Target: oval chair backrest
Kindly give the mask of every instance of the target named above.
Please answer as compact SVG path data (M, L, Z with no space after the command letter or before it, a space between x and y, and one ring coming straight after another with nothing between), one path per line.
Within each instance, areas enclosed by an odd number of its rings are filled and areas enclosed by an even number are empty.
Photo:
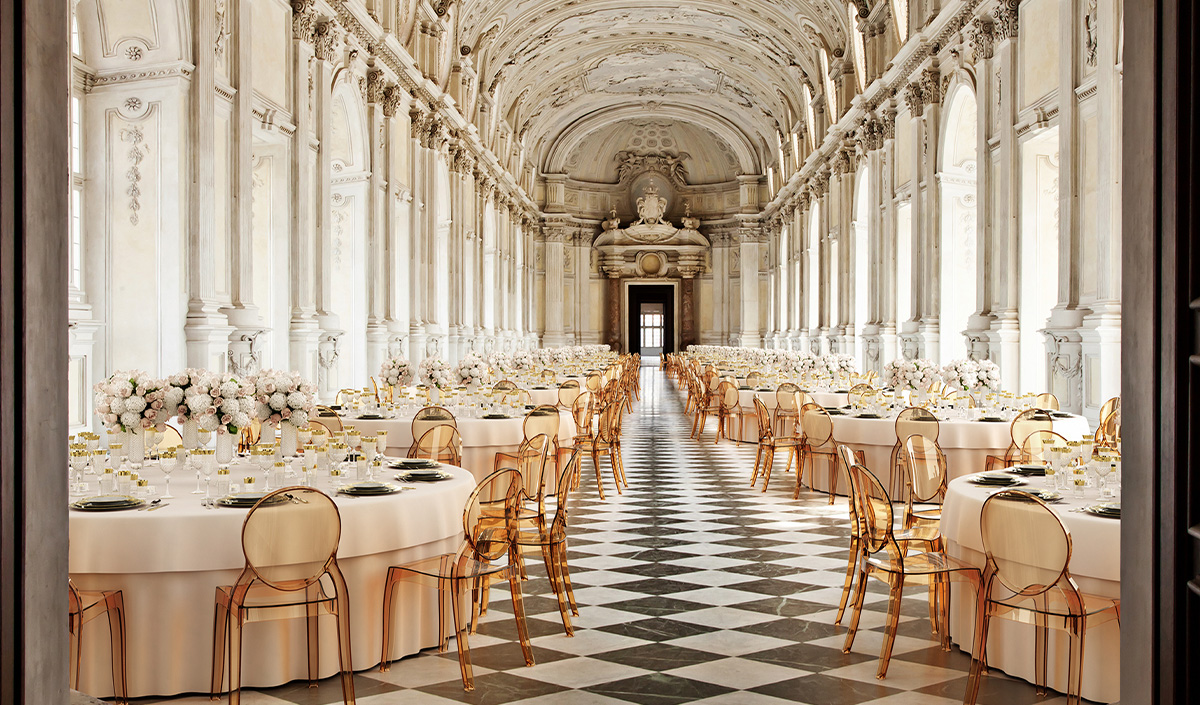
M767 408L756 393L753 397L753 401L758 425L759 441L769 441L772 437L772 426L770 414Z
M559 440L559 411L556 406L542 405L530 410L526 415L523 425L524 439L530 439L539 434L546 435L552 445L557 445Z
M1010 435L1015 448L1021 448L1026 437L1037 430L1053 430L1053 420L1048 411L1041 409L1031 409L1020 413L1013 420L1010 427Z
M947 468L945 455L935 441L919 434L914 434L907 437L904 442L910 491L910 501L914 503L930 503L944 494L947 483Z
M799 398L800 388L792 382L783 382L776 388L776 401L777 409L789 411L798 411L800 405Z
M1117 396L1109 399L1102 405L1098 418L1104 420L1115 411L1119 410L1121 405L1121 397Z
M414 415L411 425L411 431L414 441L418 440L431 429L437 426L447 425L456 428L456 419L450 411L440 406L429 406L421 409Z
M510 380L500 380L492 387L493 391L513 391L519 389L516 383Z
M336 555L340 539L341 524L339 511L331 498L318 490L302 487L288 487L269 493L251 508L243 523L242 546L247 568L261 581L276 589L290 591L303 589L320 579Z
M760 385L761 379L761 375L757 372L749 372L746 376L746 385L752 388L756 388Z
M936 416L927 409L920 407L909 407L904 409L898 414L895 427L897 441L901 443L911 435L920 435L931 440L936 443L940 432L940 427Z
M572 416L579 434L585 434L590 432L594 410L592 402L593 400L590 392L584 391L577 395L571 407Z
M589 372L585 378L585 385L588 390L594 393L596 393L600 391L603 385L603 381L601 375L595 372Z
M1060 410L1060 406L1059 401L1054 393L1041 393L1035 399L1035 403L1038 408L1054 411Z
M582 449L575 448L571 453L567 461L563 466L556 487L556 508L551 531L565 532L568 518L571 488L574 482L574 478L582 458Z
M1069 578L1068 570L1072 552L1072 542L1069 530L1055 513L1039 499L1030 494L1015 490L1002 490L985 500L981 511L980 524L983 547L989 564L994 567L996 577L1007 590L1024 595L1040 594L1059 583L1065 577Z
M326 428L332 432L343 432L343 427L340 416L334 410L327 406L317 406L317 419L326 426Z
M462 441L458 431L455 427L446 424L442 424L431 428L415 441L409 452L409 457L445 461L455 465L461 465Z
M897 549L893 534L894 513L890 498L879 479L865 467L859 464L850 466L852 500L861 531L860 537L868 553L875 553L888 548L894 558L904 558Z
M604 406L600 412L598 428L598 437L600 441L607 443L611 443L616 439L616 435L619 429L619 418L618 413L622 404L618 401L613 401Z
M581 393L580 383L576 380L567 380L560 385L558 393L559 404L566 408L572 408L576 397Z
M516 527L516 522L522 485L522 476L516 469L502 468L482 479L470 496L465 508L463 521L465 541L475 559L488 562L500 559L508 554ZM496 509L503 507L503 512L497 521Z
M725 380L720 383L718 387L718 392L722 410L727 411L737 409L740 405L740 399L738 387L735 383Z
M522 476L523 491L525 496L536 501L540 501L545 492L545 471L548 465L547 458L552 448L549 437L545 434L538 434L527 438L522 441L517 451L518 469Z
M1048 459L1048 449L1057 446L1066 446L1068 440L1060 434L1052 431L1042 429L1031 432L1023 441L1021 447L1021 455L1029 463L1045 463Z
M829 450L822 447L830 443L833 431L832 420L827 411L820 404L808 403L802 406L800 410L800 418L801 424L807 444L812 449Z
M541 379L545 382L552 384L556 382L557 378L557 374L554 370L546 368L540 373Z

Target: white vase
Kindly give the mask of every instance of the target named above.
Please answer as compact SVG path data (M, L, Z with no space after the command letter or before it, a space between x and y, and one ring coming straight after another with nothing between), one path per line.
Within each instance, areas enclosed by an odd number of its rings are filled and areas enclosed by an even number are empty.
M297 446L298 440L297 427L293 424L287 421L280 421L280 451L283 457L294 457L297 453Z
M234 456L234 442L235 434L218 431L216 437L216 450L215 454L218 465L230 465Z
M127 433L125 441L129 461L139 465L144 462L145 454L145 432L139 427L137 427Z
M429 397L431 405L436 405L440 403L441 390L436 387L429 387Z
M190 418L183 423L181 436L184 448L190 451L198 447L199 443L198 436L199 426L198 421Z

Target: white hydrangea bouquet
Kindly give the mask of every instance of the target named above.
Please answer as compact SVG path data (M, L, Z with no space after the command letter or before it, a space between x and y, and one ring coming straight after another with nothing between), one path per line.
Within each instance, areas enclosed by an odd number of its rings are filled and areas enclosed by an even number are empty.
M543 348L539 348L530 352L535 365L540 368L545 368L551 366L554 362L554 354L551 349Z
M256 414L261 421L274 425L284 422L298 428L306 426L315 410L315 387L302 379L298 373L268 369L260 372L253 379Z
M525 372L534 369L536 361L532 352L527 350L514 352L511 357L511 363L514 370L518 372Z
M249 427L256 410L256 402L254 397L255 387L253 383L233 377L222 379L213 374L207 387L203 392L200 385L196 385L194 393L185 399L193 418L198 418L201 430L215 430L219 434L228 434L235 436L243 429Z
M491 368L502 375L508 375L516 370L512 355L503 351L497 351L488 356L487 361Z
M788 354L787 363L789 371L795 374L800 375L810 374L817 370L818 358L808 351L792 351Z
M454 384L450 368L443 360L437 357L427 357L419 364L417 378L420 383L428 387L444 390L449 388Z
M407 386L411 381L413 377L413 372L412 367L406 357L402 356L396 356L386 360L382 363L379 375L385 384L391 387L400 387Z
M942 367L941 372L942 379L948 386L957 390L970 392L977 389L985 389L994 390L999 383L999 371L997 366L990 361L986 361L986 367L978 361L966 359L958 359L950 362Z
M894 389L901 390L906 389L920 391L926 391L940 379L940 374L936 365L928 359L919 358L914 360L899 359L887 363L884 370L884 377L886 384Z
M460 384L468 386L482 384L489 375L489 366L487 361L481 356L476 353L467 353L459 362L454 369L454 376Z
M212 373L203 369L189 368L166 377L166 400L168 409L175 414L179 423L183 424L193 418L192 408L188 401L189 397L198 394L208 394L214 381ZM206 430L213 431L217 427L213 421ZM197 416L195 420L200 421Z
M148 429L165 422L168 409L165 386L162 380L154 379L141 370L116 371L106 380L94 386L95 413L100 417L108 429L124 432Z
M857 372L857 366L854 357L848 354L833 353L821 356L818 360L818 369L825 374L834 377L853 374Z

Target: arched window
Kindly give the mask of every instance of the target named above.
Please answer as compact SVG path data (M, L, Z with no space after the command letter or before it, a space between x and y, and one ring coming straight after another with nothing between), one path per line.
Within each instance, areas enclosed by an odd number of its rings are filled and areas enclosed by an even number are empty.
M908 0L892 0L892 12L895 22L899 40L901 44L908 39L909 33L909 4Z
M941 207L940 248L940 362L967 357L968 350L963 334L977 308L977 231L976 224L977 106L973 91L965 85L953 91L946 101L947 111L943 131L939 173Z
M811 89L806 83L802 89L804 101L804 108L807 125L807 133L808 145L810 150L815 148L816 131L815 120L815 115L813 107L813 97Z
M860 92L865 89L866 77L865 54L865 38L858 24L858 13L854 3L848 2L847 6L852 43L853 60L858 89Z
M822 84L826 99L830 124L835 123L839 114L838 109L835 85L830 73L828 54L826 50L822 49L820 53L821 60Z

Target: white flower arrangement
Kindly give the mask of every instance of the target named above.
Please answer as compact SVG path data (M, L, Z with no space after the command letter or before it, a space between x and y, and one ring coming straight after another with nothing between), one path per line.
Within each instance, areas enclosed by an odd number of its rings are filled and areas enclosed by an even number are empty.
M195 368L189 368L171 375L164 380L166 384L166 401L167 407L171 413L175 414L179 423L184 423L193 417L192 406L189 402L189 397L199 394L208 394L214 382L213 375L207 370ZM214 426L205 430L216 430Z
M856 362L853 355L834 353L821 356L818 360L818 369L825 374L835 377L842 375L847 375L857 373L857 367Z
M940 374L936 365L928 359L919 358L911 360L901 359L888 362L884 370L884 379L887 385L895 389L907 389L921 391L925 391L940 379Z
M253 379L256 416L262 421L274 425L286 421L297 427L303 427L307 425L311 416L315 411L315 387L302 379L298 373L275 370L262 370Z
M969 392L978 389L984 389L990 391L996 391L1000 383L999 368L995 363L989 360L979 361L964 359L958 359L951 362L942 367L941 373L943 381L949 386L956 389Z
M163 380L154 379L141 370L116 371L106 380L94 386L95 411L107 428L127 432L139 429L146 429L159 425L160 416L164 419L168 410L166 389Z
M513 356L506 352L502 351L497 351L488 356L487 361L491 368L502 375L506 375L515 371L515 366L513 360Z
M191 418L198 420L200 429L236 435L243 429L249 427L256 410L256 404L254 396L255 388L253 383L232 377L224 379L211 375L207 383L193 385L193 393L185 399L190 411ZM200 391L206 386L206 391Z
M554 362L554 355L551 349L545 348L539 348L532 351L531 354L535 366L539 368L545 368L551 366Z
M381 366L380 373L380 377L386 385L393 387L401 387L406 386L411 382L413 375L413 370L408 360L403 356L396 356L384 361Z
M417 379L420 383L428 387L444 390L449 388L454 384L450 368L444 361L437 357L426 357L418 367Z
M808 351L791 351L786 358L785 369L794 374L801 375L810 374L816 371L818 367L818 358Z
M532 351L525 350L512 353L511 362L513 370L517 372L523 372L531 370L535 367L536 362Z
M459 362L454 369L454 377L463 385L481 384L486 380L489 374L489 365L481 356L475 353L468 353Z

